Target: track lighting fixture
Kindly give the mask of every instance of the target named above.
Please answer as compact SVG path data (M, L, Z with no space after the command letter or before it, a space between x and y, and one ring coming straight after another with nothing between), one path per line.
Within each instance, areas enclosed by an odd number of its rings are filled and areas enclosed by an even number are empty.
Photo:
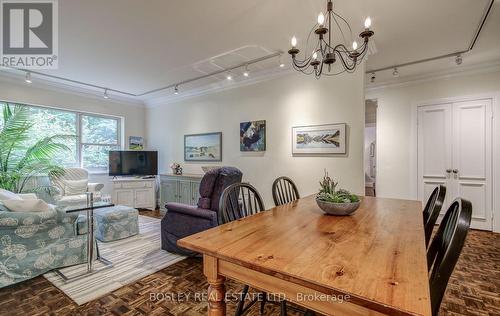
M374 83L376 78L376 74L373 72L371 75L370 82L373 83Z
M457 55L455 59L456 65L461 65L463 61L461 54L460 54L458 55Z
M108 90L109 89L105 89L103 94L103 98L105 99L109 99Z
M226 79L228 80L232 80L232 76L230 71L228 71L227 74Z
M249 75L248 65L247 66L246 64L245 69L243 73L243 76L246 77L250 76Z
M392 72L393 76L394 77L399 77L399 73L397 67L395 67L393 73Z
M31 84L32 83L31 74L30 72L26 72L25 78L25 82L29 84Z
M178 86L177 84L174 88L174 94L177 95L179 94Z

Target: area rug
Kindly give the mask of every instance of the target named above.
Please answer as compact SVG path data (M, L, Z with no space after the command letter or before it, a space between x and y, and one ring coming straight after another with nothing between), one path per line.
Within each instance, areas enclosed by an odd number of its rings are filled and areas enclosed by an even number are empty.
M104 243L99 243L99 248L101 256L113 262L113 268L105 269L84 277L64 282L61 277L54 272L49 272L43 276L61 290L74 301L80 305L88 302L135 281L160 270L184 259L185 257L167 252L161 249L160 223L161 219L143 216L139 216L139 235L117 241ZM86 265L80 265L66 268L61 270L65 275L69 277L80 274L86 270ZM96 262L95 267L100 268L101 264Z

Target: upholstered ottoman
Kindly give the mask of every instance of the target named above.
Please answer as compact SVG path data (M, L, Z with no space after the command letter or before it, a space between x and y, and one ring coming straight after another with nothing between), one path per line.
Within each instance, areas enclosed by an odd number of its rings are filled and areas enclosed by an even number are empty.
M117 205L113 207L94 210L95 226L95 236L99 241L106 242L122 239L136 235L139 231L138 222L138 211L135 209L127 206Z

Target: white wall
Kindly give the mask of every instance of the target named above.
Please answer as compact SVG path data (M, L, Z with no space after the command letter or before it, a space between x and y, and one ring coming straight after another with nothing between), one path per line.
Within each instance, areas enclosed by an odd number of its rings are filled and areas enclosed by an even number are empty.
M111 99L106 100L102 98L66 93L61 90L57 91L25 84L24 82L20 83L13 82L11 79L0 79L0 100L54 107L77 111L104 114L123 117L122 123L124 127L124 146L128 148L128 136L145 136L145 130L144 125L145 121L145 110L143 106L116 102ZM91 175L91 181L100 182L105 184L104 192L111 194L111 187L110 178L106 175L101 174Z
M364 193L363 160L364 107L363 70L359 69L355 74L348 74L319 80L300 74L294 74L249 86L242 87L175 103L147 109L146 120L147 136L151 149L159 150L159 167L161 172L168 172L168 166L172 161L180 162L185 172L201 173L201 167L208 163L185 163L183 157L183 135L188 134L223 131L223 162L219 165L229 165L238 167L243 171L245 180L254 184L264 198L267 207L273 206L271 188L273 180L278 176L287 175L296 181L302 196L317 192L318 183L326 167L331 175L339 180L342 187L360 194ZM348 154L343 156L305 157L293 157L291 151L291 130L293 126L346 122L348 126ZM252 120L267 120L267 151L262 153L242 153L239 149L239 123Z
M417 199L417 168L416 135L416 117L415 108L418 103L437 99L477 95L499 97L500 89L500 70L485 73L474 73L404 85L369 90L366 97L370 99L377 99L378 103L377 114L377 195L383 197L389 197L409 199ZM500 119L498 99L494 123L496 130L494 134L494 148L500 148ZM494 196L500 197L500 164L497 160L494 164ZM494 206L495 217L494 230L500 231L500 199L495 199Z

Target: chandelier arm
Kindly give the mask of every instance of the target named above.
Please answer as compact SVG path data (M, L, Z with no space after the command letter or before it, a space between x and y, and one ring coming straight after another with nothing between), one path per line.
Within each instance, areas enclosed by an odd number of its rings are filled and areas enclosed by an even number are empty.
M345 44L346 42L346 41L344 33L337 20L333 14L332 16L341 34L344 41ZM351 37L352 39L352 35L351 33ZM332 31L331 29L330 32Z
M341 19L346 24L348 28L350 33L351 40L351 42L353 38L352 34L352 30L349 24L342 16L338 14L334 11L332 11L334 15Z
M344 68L348 70L352 70L355 69L355 64L353 65L351 65L347 62L346 61L341 53L337 51L337 53L339 56L339 58L344 66Z

